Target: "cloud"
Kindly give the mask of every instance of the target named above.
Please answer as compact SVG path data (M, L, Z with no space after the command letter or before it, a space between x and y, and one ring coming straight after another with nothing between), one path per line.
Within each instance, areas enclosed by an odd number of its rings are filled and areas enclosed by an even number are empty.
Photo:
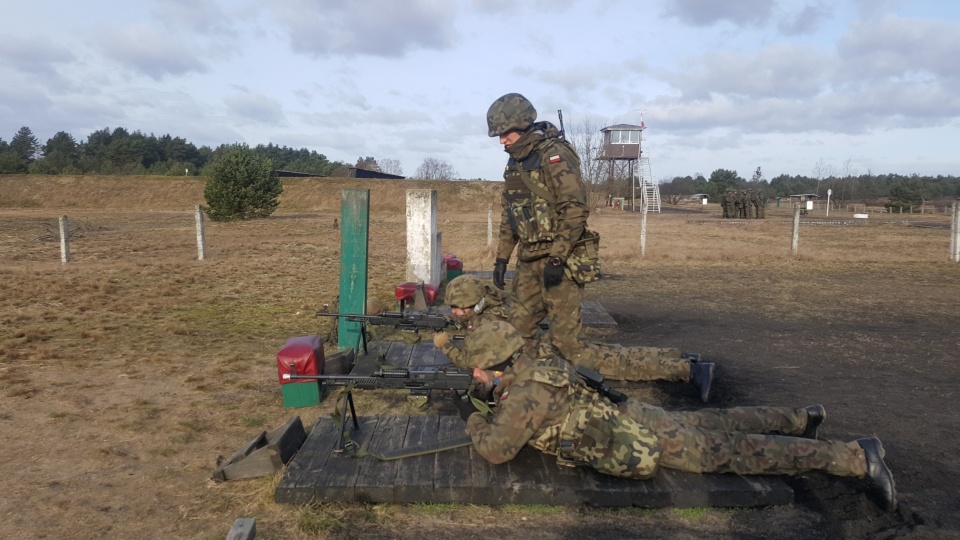
M196 50L177 40L173 35L159 33L156 29L141 25L133 25L122 29L108 28L101 31L96 42L105 56L136 72L144 74L158 81L167 76L183 75L191 72L204 73L209 69L199 58Z
M728 1L706 0L668 0L664 7L664 16L676 19L690 26L701 27L711 26L722 21L726 21L736 26L746 26L761 25L769 21L773 13L774 3L769 0L746 0Z
M288 34L294 51L312 56L345 55L366 55L399 58L411 50L422 49L442 50L451 47L455 37L453 24L455 4L446 0L415 0L400 2L393 0L366 0L362 2L345 2L338 0L274 0L268 7Z
M164 23L167 27L175 30L183 28L206 35L216 34L228 36L234 36L235 32L231 26L236 17L223 11L214 0L158 0L152 12L155 18Z
M792 36L812 34L818 30L823 22L830 16L830 12L827 8L817 5L806 5L801 11L790 17L783 20L778 26L780 31L786 35Z
M224 102L231 114L242 122L279 126L285 126L287 122L282 105L277 101L264 95L256 93L239 93L224 98Z
M75 59L74 54L68 49L57 44L45 37L39 37L23 38L15 36L5 36L0 42L0 64L4 64L23 73L27 73L44 77L59 77L54 66L58 64L72 63Z
M957 51L960 51L960 23L888 16L877 20L855 24L847 35L838 42L838 52L844 64L843 71L850 79L870 78L874 79L893 78L905 78L919 73L954 81L960 78L960 64L956 60Z
M818 94L827 83L837 60L809 48L786 44L769 45L756 55L729 51L709 52L696 59L690 61L679 71L661 72L660 76L682 94L683 99L702 100L713 94L729 94L747 97L776 97L793 98L810 97Z

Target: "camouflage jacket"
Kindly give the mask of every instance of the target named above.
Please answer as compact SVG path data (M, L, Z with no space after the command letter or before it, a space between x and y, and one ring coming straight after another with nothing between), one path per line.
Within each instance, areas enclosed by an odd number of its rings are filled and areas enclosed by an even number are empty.
M533 359L521 354L516 357L514 364L503 372L500 384L494 392L496 404L491 419L475 413L468 418L466 430L479 454L496 465L513 459L526 444L547 454L557 456L558 464L588 466L603 473L630 478L648 478L655 473L660 453L660 445L655 435L583 383L570 363L560 358Z
M518 259L528 261L550 256L566 259L572 250L572 244L583 236L589 214L586 190L580 174L580 160L572 146L566 141L559 138L559 130L550 122L540 122L535 124L507 150L510 156L504 174L505 183L502 198L502 209L497 257L508 260L516 245L520 244Z
M463 335L489 321L509 321L509 315L506 307L501 301L498 292L488 290L485 299L485 306L479 313L475 313L469 321L458 330L445 332L455 335ZM457 367L468 369L472 367L467 361L462 347L464 342L450 339L439 348Z

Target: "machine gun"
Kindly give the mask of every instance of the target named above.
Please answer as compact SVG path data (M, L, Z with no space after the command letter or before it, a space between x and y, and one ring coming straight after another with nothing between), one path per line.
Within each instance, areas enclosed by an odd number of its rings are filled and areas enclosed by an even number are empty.
M352 394L353 388L368 389L408 389L412 396L425 396L429 398L435 391L446 397L462 396L470 390L473 382L473 370L464 370L452 365L447 366L414 366L402 369L393 369L381 368L368 375L302 375L295 373L283 373L282 378L286 380L316 380L325 384L345 388L345 397L340 415L340 428L336 448L339 453L345 449L347 408L348 404L355 431L360 429L356 414Z
M362 341L362 351L367 354L367 335L366 324L392 326L402 330L418 333L422 329L431 329L436 332L442 331L446 328L455 324L442 315L431 311L418 311L408 310L397 312L386 312L376 315L370 315L339 313L332 313L324 311L317 311L316 316L322 316L344 318L347 322L360 322L360 341Z

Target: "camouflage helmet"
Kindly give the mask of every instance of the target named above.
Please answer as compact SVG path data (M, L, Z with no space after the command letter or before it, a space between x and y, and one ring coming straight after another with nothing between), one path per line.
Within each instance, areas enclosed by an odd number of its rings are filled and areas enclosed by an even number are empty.
M510 359L513 354L521 350L524 346L524 340L518 331L509 323L501 321L493 321L481 325L466 335L464 349L467 365L481 369L486 369Z
M488 135L493 138L514 130L523 132L537 119L537 113L532 103L522 95L517 93L508 93L494 101L487 111Z
M473 307L483 299L485 293L484 286L479 278L473 275L467 274L463 274L448 282L445 294L445 302L452 307L465 308Z

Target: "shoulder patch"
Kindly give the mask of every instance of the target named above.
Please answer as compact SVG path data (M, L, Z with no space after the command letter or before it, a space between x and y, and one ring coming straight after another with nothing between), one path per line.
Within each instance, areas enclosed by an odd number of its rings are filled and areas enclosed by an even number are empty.
M548 160L551 163L557 163L561 161L561 157L558 153L554 155L550 156Z

